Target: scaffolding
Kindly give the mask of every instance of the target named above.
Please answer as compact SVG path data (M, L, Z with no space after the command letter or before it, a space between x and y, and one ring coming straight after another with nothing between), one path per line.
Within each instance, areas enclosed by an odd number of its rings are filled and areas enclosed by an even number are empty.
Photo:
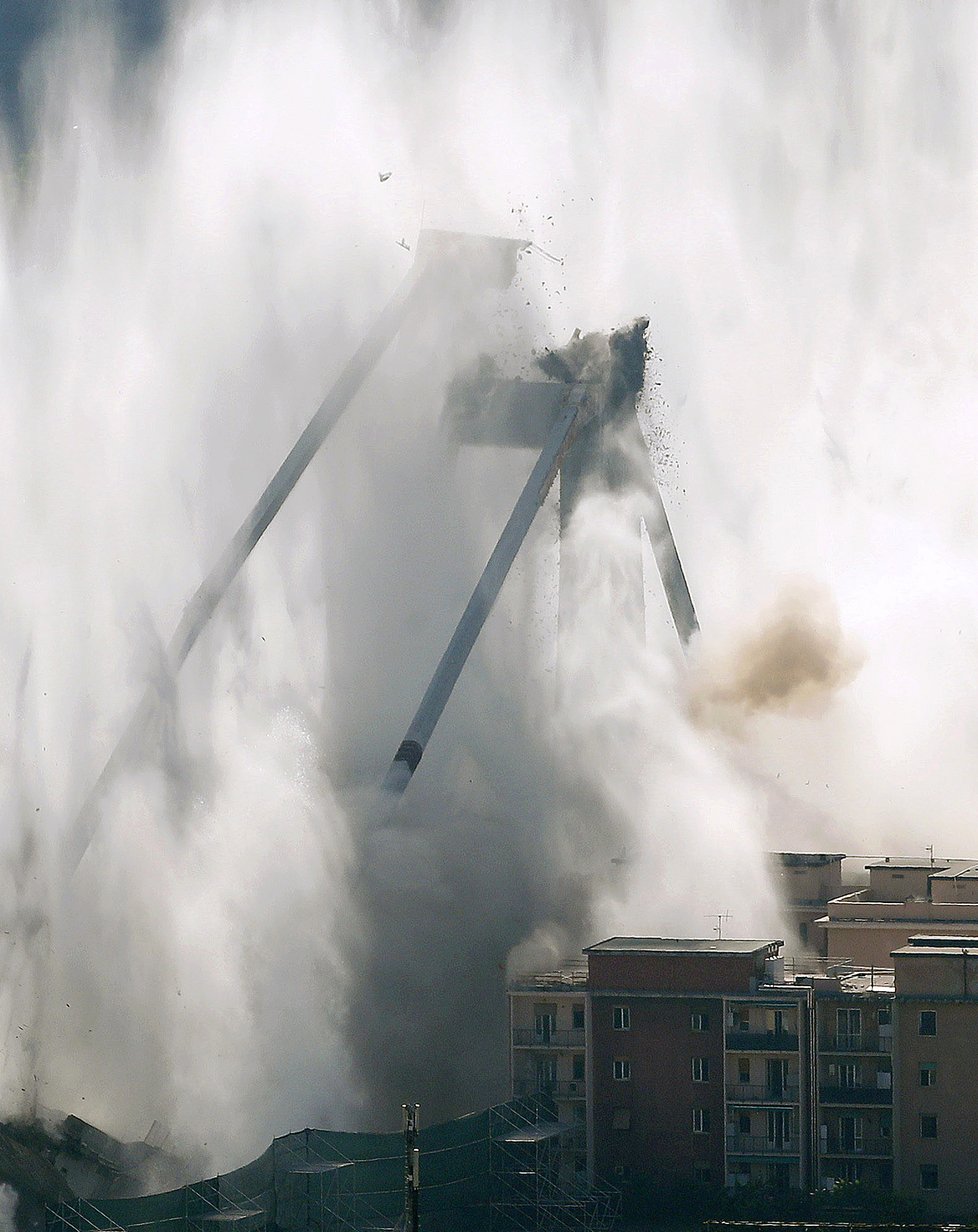
M489 1232L604 1232L613 1227L620 1213L621 1193L613 1188L582 1184L566 1176L566 1163L581 1127L559 1122L554 1101L541 1098L518 1100L490 1109L490 1191Z
M364 1134L308 1129L277 1138L259 1158L231 1173L201 1180L173 1191L141 1197L69 1202L47 1210L46 1232L405 1232L404 1140L401 1134ZM419 1130L420 1164L419 1212L421 1232L608 1232L617 1218L621 1200L616 1190L591 1188L567 1177L566 1161L581 1126L558 1124L554 1101L537 1095Z

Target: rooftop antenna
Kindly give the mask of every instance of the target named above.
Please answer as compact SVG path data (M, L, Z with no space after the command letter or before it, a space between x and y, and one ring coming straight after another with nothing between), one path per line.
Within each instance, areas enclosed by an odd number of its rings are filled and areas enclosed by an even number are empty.
M723 939L723 925L732 918L730 912L722 912L708 917L716 920L716 923L712 927L718 941Z
M934 845L930 844L925 846L925 851L929 853L931 867L935 864L934 854Z

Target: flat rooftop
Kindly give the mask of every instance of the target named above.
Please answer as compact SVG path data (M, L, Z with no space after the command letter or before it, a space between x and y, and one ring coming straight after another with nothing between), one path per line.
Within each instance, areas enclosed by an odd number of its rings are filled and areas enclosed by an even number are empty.
M955 864L968 865L973 861L963 860L957 860L925 856L926 857L885 857L872 861L863 866L867 869L881 868L902 869L917 871L933 871L939 873Z
M863 993L892 993L895 985L895 978L894 969L878 967L867 970L854 970L844 973L840 977L840 984L841 990L848 994Z
M652 937L613 937L585 948L584 953L604 953L615 954L638 953L660 953L684 955L710 954L751 955L768 951L775 951L783 945L783 940L773 939L762 940L708 939L699 938L683 939Z
M846 858L845 853L814 853L792 852L775 852L770 854L786 867L820 867L841 861Z
M891 952L892 956L915 955L962 957L967 956L972 957L978 954L978 936L968 944L967 939L959 938L949 938L954 944L912 944L902 947Z
M583 991L587 981L587 964L584 958L576 958L562 963L556 969L531 973L514 977L509 982L509 987L515 991L522 989L535 990L543 989L572 991L577 990Z

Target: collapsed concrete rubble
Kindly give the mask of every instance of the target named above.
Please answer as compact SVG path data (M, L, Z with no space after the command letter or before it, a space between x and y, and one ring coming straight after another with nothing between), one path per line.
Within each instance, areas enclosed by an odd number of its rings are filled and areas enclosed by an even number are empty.
M49 1114L32 1121L0 1123L0 1185L10 1186L17 1198L13 1217L20 1232L37 1232L45 1226L45 1207L71 1200L134 1196L179 1183L187 1175L189 1164L166 1150L166 1134L156 1122L143 1141L123 1142L74 1115Z

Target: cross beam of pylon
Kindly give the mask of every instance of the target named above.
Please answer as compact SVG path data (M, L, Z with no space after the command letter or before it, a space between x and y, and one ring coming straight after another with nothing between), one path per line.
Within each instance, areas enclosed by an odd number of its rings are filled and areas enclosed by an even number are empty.
M679 639L685 649L698 626L689 588L644 441L635 404L644 380L645 331L649 322L642 320L608 337L609 368L598 381L501 381L485 376L457 385L452 393L462 406L463 439L482 444L538 445L543 435L542 449L387 772L382 786L396 796L407 788L521 546L559 471L561 475L561 529L565 528L580 495L599 469L607 486L637 488L643 497L643 519ZM641 346L642 367L616 360L616 355ZM577 365L585 376L589 362L582 356Z

